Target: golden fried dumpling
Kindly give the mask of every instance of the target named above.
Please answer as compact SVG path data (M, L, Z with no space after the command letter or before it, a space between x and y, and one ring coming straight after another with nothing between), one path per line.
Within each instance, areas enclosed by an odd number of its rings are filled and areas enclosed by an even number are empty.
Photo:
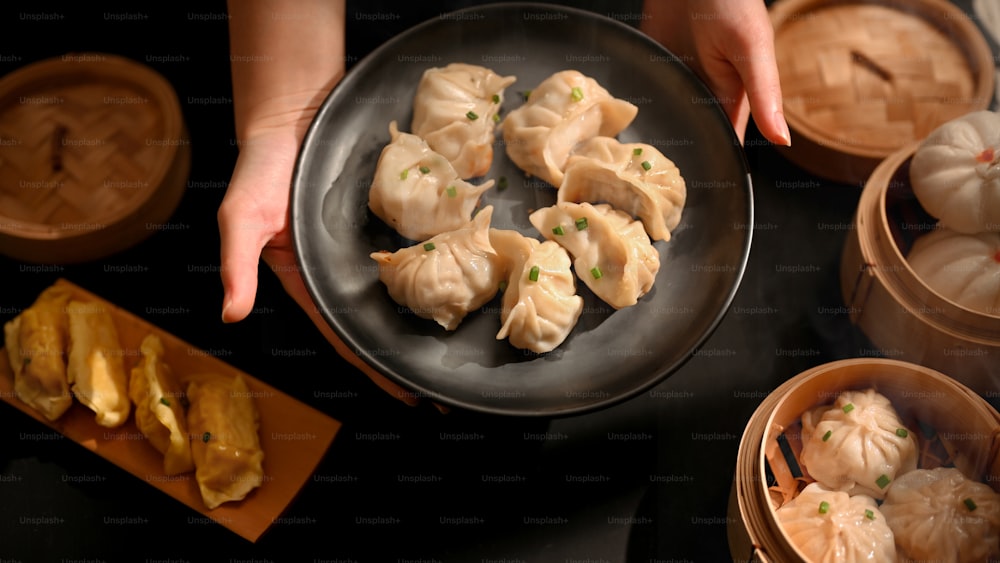
M264 454L259 441L259 414L254 399L243 378L238 375L230 377L217 374L206 374L193 377L186 388L189 403L187 419L192 436L192 451L195 468L195 476L204 504L211 510L225 502L241 500L254 489L260 486L264 481L263 460Z
M18 398L41 413L50 421L58 419L73 403L67 378L65 354L68 330L67 318L64 310L69 297L66 292L57 288L51 288L44 291L33 304L4 325L5 344L14 376L14 391Z
M66 308L69 322L69 354L67 366L67 376L73 392L80 402L95 412L97 424L107 427L121 426L128 418L132 406L127 393L128 377L124 365L123 351L113 319L107 307L101 303L71 300Z
M140 344L141 360L131 371L128 391L135 408L135 419L137 427L156 449L164 455L164 473L170 476L194 470L185 411L183 405L184 394L171 368L163 359L164 349L160 338L154 334L148 334Z

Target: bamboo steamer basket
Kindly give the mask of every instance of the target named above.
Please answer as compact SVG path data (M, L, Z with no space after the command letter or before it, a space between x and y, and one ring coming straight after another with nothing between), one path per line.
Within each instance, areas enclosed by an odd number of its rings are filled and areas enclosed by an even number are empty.
M822 364L791 378L768 395L751 417L740 444L730 504L729 542L733 560L767 562L806 561L784 534L774 512L793 498L811 479L798 461L801 450L800 417L809 409L833 402L841 391L874 388L890 400L904 423L917 436L920 452L919 467L926 468L953 465L971 479L983 481L1000 493L1000 414L977 393L941 372L907 362L884 358L854 358Z
M920 364L948 374L980 394L990 398L1000 397L1000 316L966 308L946 298L924 283L904 258L917 237L935 228L936 220L925 212L913 193L909 181L909 163L920 143L911 143L897 151L878 166L863 189L856 214L854 228L848 232L841 259L840 278L843 299L848 308L850 319L885 356Z
M815 175L839 182L862 185L880 162L903 145L923 138L939 125L967 112L987 108L992 100L995 75L993 53L979 29L962 10L947 0L776 0L769 9L775 35L775 53L780 76L785 116L792 134L793 146L777 148L791 161Z
M118 56L100 53L74 53L29 64L0 79L0 252L17 260L40 263L77 263L104 257L134 245L152 234L171 216L182 198L190 169L190 144L176 92L160 74L140 63Z

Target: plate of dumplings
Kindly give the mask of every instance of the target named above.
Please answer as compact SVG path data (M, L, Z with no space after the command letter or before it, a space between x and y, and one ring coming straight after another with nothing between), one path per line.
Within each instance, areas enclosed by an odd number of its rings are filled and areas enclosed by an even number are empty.
M449 406L503 415L552 416L580 413L619 403L654 386L682 366L719 325L738 288L747 261L753 228L752 186L742 148L726 116L705 85L679 59L634 28L590 11L536 4L497 4L463 10L424 22L388 41L351 69L318 110L303 143L292 184L291 225L296 255L308 290L330 327L365 364L419 396Z

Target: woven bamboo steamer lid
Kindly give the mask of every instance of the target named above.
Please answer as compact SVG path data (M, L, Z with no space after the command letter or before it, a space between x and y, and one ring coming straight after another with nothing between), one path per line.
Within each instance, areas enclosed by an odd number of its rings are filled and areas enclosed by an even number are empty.
M0 253L24 261L42 263L76 263L104 257L129 247L148 237L171 216L183 195L190 168L190 144L175 91L161 75L147 66L123 57L101 53L73 53L32 63L0 78Z
M909 163L920 142L912 142L893 153L877 166L861 193L853 229L848 232L841 260L840 281L843 299L848 308L850 319L884 355L920 364L948 374L980 394L1000 395L1000 316L967 308L943 296L929 286L913 271L905 257L913 241L936 224L936 220L927 215L912 192L909 181Z
M969 478L985 482L1000 493L1000 414L975 392L941 372L911 363L886 358L852 358L819 365L792 378L776 389L761 403L748 425L741 444L737 462L737 477L734 487L742 527L730 524L730 537L743 535L742 550L751 545L750 559L758 561L804 561L804 557L783 533L774 511L793 498L811 479L799 460L801 449L799 421L803 413L812 408L833 402L840 391L873 388L890 400L904 422L917 436L921 454L919 466L925 469L953 464ZM734 558L748 555L747 551L733 552Z
M790 160L811 173L839 182L862 185L880 161L901 147L924 137L940 124L970 111L987 108L992 101L995 73L992 50L977 26L956 6L947 0L777 0L769 9L775 32L775 51L781 82L785 115L793 136L792 146L778 149Z

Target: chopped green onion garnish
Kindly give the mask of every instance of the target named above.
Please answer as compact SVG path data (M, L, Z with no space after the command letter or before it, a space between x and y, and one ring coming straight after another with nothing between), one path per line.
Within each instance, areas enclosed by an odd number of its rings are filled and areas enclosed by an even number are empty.
M498 94L494 94L491 99L493 103L499 103L500 101L500 97Z
M880 489L884 489L892 480L885 474L881 474L876 480L876 484Z
M211 436L210 432L204 432L202 436L202 440L204 443L208 443L210 441L211 437Z
M829 430L823 435L822 440L824 442L828 441L829 439L832 435L832 430Z
M977 506L975 502L974 502L972 498L967 498L962 501L970 512L976 510Z
M430 168L426 166L421 166L420 165L419 170L422 174L426 174L430 172Z
M537 281L538 279L540 270L538 266L536 265L537 266L532 266L529 272L529 280L532 281Z
M865 509L865 517L870 520L875 520L875 515L873 511L869 509Z
M499 123L501 120L501 118L499 114L493 114L492 119L494 123Z
M633 151L633 155L635 156L639 156L642 154L643 150L642 148L634 148Z
M603 275L599 267L594 266L590 271L590 272L595 280L600 279Z
M166 397L161 397L159 400L160 403L164 405L169 407L171 403L170 402Z
M643 161L641 164L642 168L647 171L651 169L652 165L649 161Z
M408 175L408 169L404 169L400 174L400 179L402 180L406 180Z
M498 178L497 187L498 191L501 191L507 188L508 182L506 176L501 176Z
M574 102L578 102L582 100L584 96L583 91L578 87L573 87L571 90L571 98Z
M907 429L903 428L897 428L895 432L895 434L899 437L904 438L908 437L908 433Z
M474 120L478 119L479 116L474 112L473 111L469 111L468 113L467 111L466 117L470 120Z
M507 286L507 281L503 280L501 282L500 280L498 287L500 292L504 292L506 290Z
M580 231L584 230L588 228L588 222L586 217L582 217L575 220L575 224L576 228Z
M846 414L847 413L849 413L854 410L855 406L851 403L848 403L842 407L842 411Z
M533 91L529 89L522 92L521 93L522 97L526 102L528 100L532 92Z
M431 251L435 249L436 247L434 243L432 242L428 242L423 245L423 249L426 251Z
M826 514L829 510L829 503L826 501L821 501L819 505L818 513L822 514Z
M562 226L558 225L552 229L552 233L556 235L561 236L565 234L565 232Z
M457 193L457 190L455 186L451 185L446 188L446 192L447 196L452 198L456 197Z

